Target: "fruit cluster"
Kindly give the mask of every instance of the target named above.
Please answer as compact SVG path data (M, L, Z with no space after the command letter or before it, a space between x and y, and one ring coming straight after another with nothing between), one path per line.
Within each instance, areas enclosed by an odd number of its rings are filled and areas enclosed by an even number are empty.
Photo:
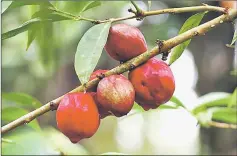
M135 100L144 110L154 109L170 100L175 90L175 81L171 70L167 64L163 61L155 58L151 58L145 63L130 71L127 78L121 74L113 75L102 78L98 85L84 93L69 93L64 96L59 105L56 113L57 125L60 131L70 139L72 143L76 143L82 139L92 137L97 130L100 124L99 120L111 115L118 117L128 114L132 108ZM123 24L118 24L111 27L105 47L106 52L115 60L123 62L139 55L147 51L147 45L144 36L137 28ZM100 77L109 70L97 70L92 73L90 80Z

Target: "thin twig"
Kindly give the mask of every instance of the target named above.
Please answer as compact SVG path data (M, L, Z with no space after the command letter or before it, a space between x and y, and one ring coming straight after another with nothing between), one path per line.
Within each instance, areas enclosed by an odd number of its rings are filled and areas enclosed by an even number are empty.
M99 20L91 19L79 16L72 15L72 14L56 10L57 9L53 9L54 11L65 14L66 15L70 15L72 18L73 16L75 20L83 20L88 21L93 23L98 24L109 22L117 22L130 19L136 18L139 16L137 15L144 17L150 16L163 14L170 13L176 14L178 13L195 12L209 11L213 11L222 13L226 13L227 10L225 8L213 6L205 5L203 6L186 7L180 8L174 8L164 9L152 11L142 11L142 10L138 8L142 13L143 14L132 15L125 17L116 18L112 18L104 20ZM136 5L133 1L130 2L134 3Z
M135 67L143 63L149 59L163 52L165 52L178 45L194 37L195 36L203 35L207 32L212 29L216 26L221 24L225 22L229 22L234 20L237 16L237 10L235 9L229 9L226 14L224 14L214 19L187 31L175 37L168 40L164 41L162 47L155 47L150 51L148 51L122 64L112 69L105 73L105 76L107 76L115 74L120 74L129 70L131 66ZM39 116L51 110L53 110L52 107L52 103L54 106L54 110L58 105L63 96L60 97L33 111L21 117L2 127L1 131L2 133L3 134L19 126L24 125L27 121L27 123L33 120ZM99 78L95 78L84 85L82 85L78 87L71 91L72 92L80 92L84 91L84 87L82 86L86 86L86 89L89 89L97 85L100 80Z

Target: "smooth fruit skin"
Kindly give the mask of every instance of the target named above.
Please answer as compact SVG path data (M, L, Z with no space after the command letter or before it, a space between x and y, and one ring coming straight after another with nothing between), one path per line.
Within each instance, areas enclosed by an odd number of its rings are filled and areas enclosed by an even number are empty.
M97 89L97 99L100 105L107 110L112 112L115 116L120 117L127 114L132 108L134 103L135 97L135 91L132 85L126 77L121 75L112 75L102 79L99 83Z
M169 101L173 94L175 90L175 82L173 74L169 66L164 62L155 58L151 58L145 63L141 65L133 70L129 72L129 79L133 85L136 93L135 101L141 106L142 106L144 110L154 109L158 107L160 105L165 103Z
M94 79L98 77L97 76L101 75L102 74L103 74L109 70L105 70L99 69L95 71L90 75L89 81ZM90 92L96 92L97 88L97 85L93 87L87 90Z
M109 112L109 111L102 107L101 104L100 105L97 99L97 93L95 92L90 92L88 93L92 95L91 96L95 99L94 100L97 105L98 111L99 111L100 119L104 119L105 117L113 115Z
M99 69L95 71L90 75L89 81L90 80L97 78L97 76L103 74L109 70L105 70Z
M108 116L113 115L100 105L97 99L96 91L97 89L97 84L96 86L88 90L89 92L87 93L90 93L94 99L94 100L97 105L98 111L99 111L100 119L102 119ZM90 76L89 80L92 80L96 78L102 74L103 74L109 70L97 69L99 70L94 71Z
M235 9L237 9L237 2L235 1L219 1L220 6L228 9L230 8Z
M108 38L105 47L106 52L114 59L118 61L126 61L147 51L147 45L144 37L140 30L135 27L130 26L125 24L118 24L114 25L110 28Z
M59 105L56 114L57 125L59 129L63 134L69 138L72 143L76 143L85 138L89 138L94 135L98 128L100 123L100 120L98 110L96 104L93 99L93 98L90 94L86 93L69 93L64 96Z

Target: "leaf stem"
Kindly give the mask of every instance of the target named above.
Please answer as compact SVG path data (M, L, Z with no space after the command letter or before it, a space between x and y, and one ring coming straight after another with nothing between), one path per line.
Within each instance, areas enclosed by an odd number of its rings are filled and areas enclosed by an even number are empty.
M135 2L131 0L130 2L132 3L135 8L137 12L140 12L141 10Z
M229 9L226 13L216 18L196 27L189 30L179 35L165 41L164 41L162 46L160 47L155 47L149 51L147 51L144 53L112 69L105 73L105 77L110 75L119 74L123 73L129 70L130 70L131 66L136 67L141 64L145 62L149 59L155 56L164 52L170 52L169 50L174 47L196 36L204 35L206 33L217 26L226 22L230 22L237 18L237 10L235 9ZM62 96L58 98L29 113L2 127L1 131L3 135L4 134L12 130L17 127L25 124L46 113L47 112L56 109L63 96ZM87 90L95 86L99 83L100 79L96 78L86 83L86 88ZM84 87L82 85L69 92L80 92L84 91Z

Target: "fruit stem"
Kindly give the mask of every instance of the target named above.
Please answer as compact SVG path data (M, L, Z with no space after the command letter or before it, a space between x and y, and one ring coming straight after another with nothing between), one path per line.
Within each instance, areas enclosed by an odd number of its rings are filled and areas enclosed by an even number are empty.
M140 18L144 16L144 11L138 7L138 5L133 1L129 1L132 3L136 10L136 14L135 12L136 17L139 17Z

